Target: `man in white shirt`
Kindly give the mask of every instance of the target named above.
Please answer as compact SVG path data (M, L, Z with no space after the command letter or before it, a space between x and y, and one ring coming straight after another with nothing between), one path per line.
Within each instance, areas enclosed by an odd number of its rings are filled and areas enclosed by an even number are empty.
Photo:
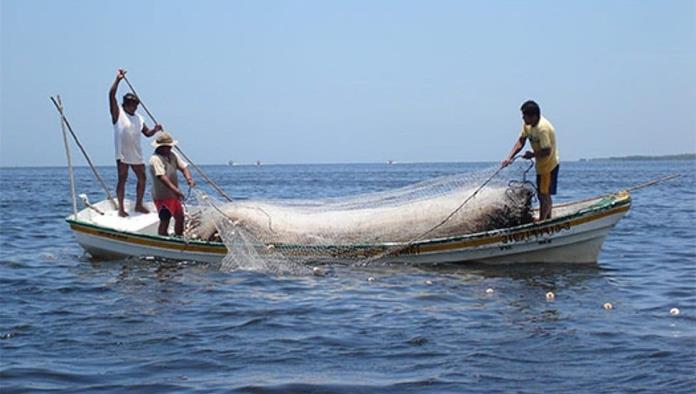
M146 172L140 144L140 134L150 137L162 129L161 124L156 124L153 129L149 129L145 124L143 117L135 112L140 102L136 95L129 93L124 95L121 107L117 104L116 94L120 81L124 78L125 70L118 69L116 78L109 91L109 97L110 111L114 128L115 149L118 177L116 191L120 216L124 217L128 216L124 206L125 186L128 174L129 165L137 177L136 200L135 211L143 213L150 213L143 205L143 200L146 183Z

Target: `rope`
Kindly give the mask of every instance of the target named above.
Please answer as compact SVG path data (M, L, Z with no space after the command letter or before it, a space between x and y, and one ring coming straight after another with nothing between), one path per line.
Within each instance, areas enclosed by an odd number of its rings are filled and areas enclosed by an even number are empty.
M388 255L400 252L410 247L415 243L425 238L429 234L446 223L470 201L494 178L505 168L501 166L454 210L444 219L436 225L412 239L404 245L393 250L388 250L371 257L365 261L364 265ZM516 160L520 156L514 156L510 164Z
M204 171L200 168L177 146L173 147L183 156L185 160L193 166L202 178L222 196L230 202L234 201L211 179L210 179ZM140 102L140 104L154 123L158 125L158 123L153 115L146 106L140 97L136 92L133 86L128 79L124 73L123 78L124 80L129 87L132 93L137 97Z
M443 225L448 221L468 203L474 197L496 176L497 176L504 167L501 166L482 184L466 199L452 212L443 220L439 223L430 229L420 235L413 240L409 242L409 246L413 243L424 238L424 237ZM514 161L517 157L512 160Z
M444 224L450 219L459 211L474 197L495 177L505 168L501 166L482 184L466 199L449 215L443 220L438 224L422 234L418 238L413 240L414 241L409 242L409 247L411 243L418 241ZM510 164L516 160L519 156L514 156Z

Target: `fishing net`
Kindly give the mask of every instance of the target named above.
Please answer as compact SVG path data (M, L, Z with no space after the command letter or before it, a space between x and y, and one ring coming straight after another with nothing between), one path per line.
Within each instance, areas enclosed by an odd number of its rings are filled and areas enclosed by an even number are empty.
M195 192L198 204L190 210L186 235L191 238L224 242L229 251L222 265L230 269L244 268L284 273L302 271L306 263L345 261L369 262L375 260L398 259L398 255L420 241L465 235L523 224L532 221L531 199L535 191L528 183L508 181L510 170L498 175L499 168L494 167L471 173L438 177L393 190L337 198L281 200L277 199L242 200L224 204L199 190Z

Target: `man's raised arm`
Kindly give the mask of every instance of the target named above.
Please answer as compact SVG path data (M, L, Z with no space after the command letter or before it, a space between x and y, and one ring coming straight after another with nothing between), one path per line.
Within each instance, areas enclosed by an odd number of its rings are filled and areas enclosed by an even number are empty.
M116 93L120 82L123 78L126 72L126 70L118 69L115 79L109 91L109 101L110 111L112 118L112 123L114 124L117 122L119 114L119 108L118 103L116 97Z

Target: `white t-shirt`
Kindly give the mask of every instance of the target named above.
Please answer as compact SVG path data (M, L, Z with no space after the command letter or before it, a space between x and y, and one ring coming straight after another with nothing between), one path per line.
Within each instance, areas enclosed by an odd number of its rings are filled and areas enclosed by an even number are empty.
M144 164L141 147L141 136L144 123L144 119L140 114L136 113L132 116L127 113L119 106L119 116L114 126L115 152L116 160L120 160L123 164Z

